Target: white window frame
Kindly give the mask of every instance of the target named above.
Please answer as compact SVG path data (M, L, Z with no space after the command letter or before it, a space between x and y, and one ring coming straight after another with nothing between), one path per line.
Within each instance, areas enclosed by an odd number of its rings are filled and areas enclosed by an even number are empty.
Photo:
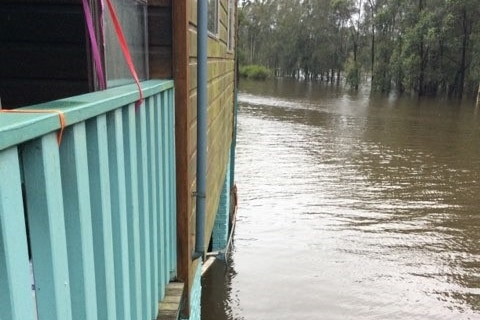
M219 33L219 13L220 5L219 0L204 0L205 1L209 2L208 3L208 16L207 27L209 35L216 37L218 37ZM213 26L211 26L212 21L211 20L212 17L210 16L212 12L214 13L213 22ZM211 11L211 8L212 2L215 6L214 11ZM210 28L213 27L213 30ZM203 0L199 0L199 1L203 1Z

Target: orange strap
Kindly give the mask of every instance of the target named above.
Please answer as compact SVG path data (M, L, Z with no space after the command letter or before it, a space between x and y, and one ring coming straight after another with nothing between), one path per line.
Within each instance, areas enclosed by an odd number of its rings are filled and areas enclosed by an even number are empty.
M57 134L57 142L59 146L60 146L62 139L63 133L66 126L66 122L64 114L62 111L50 109L37 110L21 109L10 109L12 110L4 109L0 109L0 112L7 113L28 113L32 114L39 113L57 113L59 117L60 125L61 126L59 131Z

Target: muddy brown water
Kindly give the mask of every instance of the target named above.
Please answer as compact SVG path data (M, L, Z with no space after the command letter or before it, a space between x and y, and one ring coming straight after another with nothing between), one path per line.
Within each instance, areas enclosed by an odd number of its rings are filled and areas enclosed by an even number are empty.
M460 103L428 99L421 100L391 97L370 97L366 90L357 93L340 88L287 80L262 82L240 82L236 174L239 197L238 220L228 264L218 260L203 279L202 319L222 320L299 319L480 319L480 116L472 103Z

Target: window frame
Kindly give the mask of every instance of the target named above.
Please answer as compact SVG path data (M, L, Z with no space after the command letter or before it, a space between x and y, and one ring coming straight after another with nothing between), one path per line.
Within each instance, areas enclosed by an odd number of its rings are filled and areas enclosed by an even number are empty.
M227 9L227 52L231 53L234 52L235 46L236 35L235 24L235 0L228 0Z
M219 36L219 16L220 5L219 0L204 0L207 1L208 6L207 23L207 28L209 36L216 38L220 37ZM211 20L213 17L214 30L210 30L211 24ZM215 4L215 8L211 11L211 4L213 3ZM211 15L212 11L214 15L212 18Z

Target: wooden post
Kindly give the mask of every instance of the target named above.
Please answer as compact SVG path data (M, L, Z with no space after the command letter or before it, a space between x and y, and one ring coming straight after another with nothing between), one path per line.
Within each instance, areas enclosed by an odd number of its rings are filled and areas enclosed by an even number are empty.
M9 149L0 151L0 189L0 284L0 296L2 303L0 310L0 319L35 319L34 314L34 310L33 299L24 299L32 296L31 287L31 278L29 268L27 241L24 218L21 186L20 167L18 156L18 151L15 146Z
M38 139L32 140L23 146L23 157L28 216L34 271L38 319L59 319L72 320L72 307L70 293L69 276L63 198L60 171L60 159L56 134L53 132Z

